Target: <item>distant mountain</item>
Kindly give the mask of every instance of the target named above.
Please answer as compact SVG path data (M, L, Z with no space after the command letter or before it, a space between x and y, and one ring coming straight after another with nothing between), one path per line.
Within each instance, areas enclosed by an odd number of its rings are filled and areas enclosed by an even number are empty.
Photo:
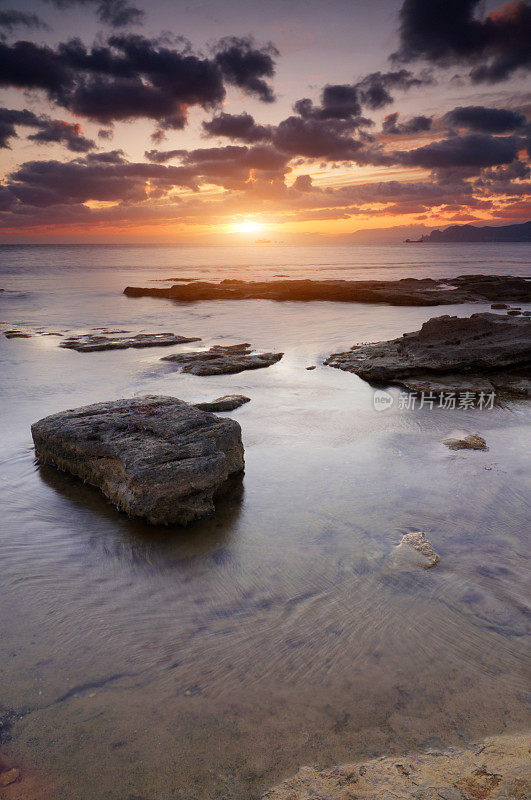
M523 223L497 227L493 226L480 227L469 225L455 225L443 230L434 230L429 234L421 237L421 241L430 243L441 242L531 242L531 221Z

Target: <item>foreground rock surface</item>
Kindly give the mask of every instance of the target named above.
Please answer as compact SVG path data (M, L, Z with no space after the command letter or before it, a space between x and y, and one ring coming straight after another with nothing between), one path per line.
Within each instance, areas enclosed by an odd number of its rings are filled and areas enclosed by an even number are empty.
M325 361L327 365L355 373L369 382L382 385L397 384L413 391L447 391L464 389L475 392L501 390L522 395L529 393L531 372L531 320L523 317L510 317L488 313L478 313L466 318L445 315L431 319L423 325L420 331L405 334L394 340L365 345L355 346L346 352L333 354Z
M207 300L266 299L278 301L308 301L317 300L423 306L481 301L497 301L504 300L526 302L531 301L531 281L522 277L478 275L471 275L448 279L403 279L396 281L293 280L247 281L228 279L217 283L197 281L165 288L141 287L126 287L123 293L131 297L150 296L162 297L184 302Z
M248 370L264 368L272 365L282 358L283 353L254 353L248 343L227 346L215 345L208 350L164 356L161 360L175 363L181 366L183 372L204 376L206 375L233 374Z
M244 459L240 425L235 420L219 418L172 397L162 396L147 396L95 404L70 410L44 418L31 426L36 455L42 463L52 465L69 472L96 486L120 509L132 516L143 517L153 524L186 524L213 511L215 498L228 488L228 479L244 469Z
M250 402L250 398L242 395L226 395L207 402L202 402L194 404L194 407L204 411L217 412L225 412L234 410L240 407L246 403Z
M200 337L190 337L180 336L173 333L154 333L150 334L143 333L129 336L111 336L99 334L90 334L70 337L60 342L60 348L73 349L79 352L89 352L133 348L140 348L156 346L167 346L200 341Z
M264 794L261 800L372 800L458 800L525 800L530 797L531 785L528 766L530 753L529 736L519 734L488 738L469 748L450 748L446 750L395 757L383 757L360 763L339 766L319 771L311 767L304 767L292 778Z

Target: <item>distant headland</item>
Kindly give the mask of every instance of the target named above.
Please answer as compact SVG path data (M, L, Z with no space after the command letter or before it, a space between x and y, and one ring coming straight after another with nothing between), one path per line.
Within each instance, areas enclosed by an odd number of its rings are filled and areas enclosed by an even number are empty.
M479 227L471 225L455 225L443 230L435 230L428 234L422 236L418 239L405 239L406 243L471 242L531 242L531 221L523 223L501 226L489 226Z

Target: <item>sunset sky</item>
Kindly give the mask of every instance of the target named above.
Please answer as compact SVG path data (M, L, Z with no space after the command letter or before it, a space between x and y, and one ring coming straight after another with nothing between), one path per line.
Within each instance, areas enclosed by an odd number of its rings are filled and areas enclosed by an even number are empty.
M345 240L357 230L399 228L401 233L461 223L505 224L530 220L531 92L531 4L517 0L503 4L466 0L271 0L255 3L244 0L152 0L144 5L117 0L0 0L0 141L2 184L0 188L1 242L67 242L290 241Z

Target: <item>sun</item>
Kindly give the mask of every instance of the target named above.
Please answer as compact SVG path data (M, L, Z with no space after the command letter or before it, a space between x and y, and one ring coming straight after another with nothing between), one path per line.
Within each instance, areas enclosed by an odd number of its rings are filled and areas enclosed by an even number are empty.
M252 220L247 220L240 222L236 223L231 226L232 231L239 233L257 233L261 231L263 227L262 223Z

